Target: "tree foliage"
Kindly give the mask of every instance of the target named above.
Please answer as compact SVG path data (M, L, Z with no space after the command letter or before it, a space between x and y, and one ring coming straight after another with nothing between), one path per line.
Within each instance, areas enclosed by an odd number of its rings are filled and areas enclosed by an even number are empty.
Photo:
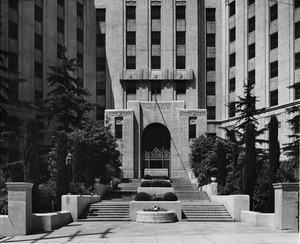
M222 142L218 142L217 145L217 176L218 186L220 186L224 187L226 182L227 172L226 166L227 166L226 158L226 154L223 143Z
M64 130L68 132L73 130L75 128L81 126L81 122L83 118L84 114L92 109L91 105L85 99L85 97L90 95L87 90L82 87L83 83L82 79L78 78L74 78L75 73L78 69L78 65L76 59L68 59L66 56L66 49L64 49L61 58L61 64L58 66L51 66L50 69L51 70L48 74L47 81L50 91L48 94L47 98L42 101L42 110L49 121L54 120L58 123L57 131Z

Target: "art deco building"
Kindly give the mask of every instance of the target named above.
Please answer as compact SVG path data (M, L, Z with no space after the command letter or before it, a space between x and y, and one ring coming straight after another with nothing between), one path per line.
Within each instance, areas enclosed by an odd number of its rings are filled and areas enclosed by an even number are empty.
M285 121L290 117L286 112L287 108L300 103L300 85L292 89L287 88L300 82L300 0L290 0L275 1L267 0L225 0L55 0L1 0L2 29L1 48L10 51L8 65L19 70L21 77L29 81L11 89L20 100L34 101L46 96L48 89L45 81L49 66L58 64L60 50L64 44L68 50L67 57L72 58L76 57L83 63L76 75L84 79L84 86L92 93L88 100L97 105L96 118L110 125L116 137L122 155L124 177L140 177L147 173L154 171L174 177L185 177L189 171L188 157L191 140L204 133L225 137L225 133L219 127L235 125L238 117L230 103L243 95L243 82L255 83L255 94L259 100L257 108L266 108L266 112L259 116L260 126L266 126L272 114L276 114L280 122L279 139L282 144L288 141L287 135L293 133Z

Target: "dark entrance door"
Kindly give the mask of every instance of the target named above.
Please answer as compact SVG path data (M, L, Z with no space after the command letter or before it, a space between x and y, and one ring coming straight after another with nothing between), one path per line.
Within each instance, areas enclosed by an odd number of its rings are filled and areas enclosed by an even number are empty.
M158 123L154 123L147 126L144 130L142 136L142 177L144 174L144 168L157 169L168 169L168 172L170 172L170 135L169 131L166 126Z

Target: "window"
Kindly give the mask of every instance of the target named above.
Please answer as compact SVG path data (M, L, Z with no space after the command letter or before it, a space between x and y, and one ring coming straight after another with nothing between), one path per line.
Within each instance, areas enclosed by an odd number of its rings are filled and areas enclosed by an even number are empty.
M255 0L248 0L248 4L249 6L255 3Z
M189 120L189 139L193 139L196 138L196 132L197 118L195 117L190 117Z
M43 77L43 67L42 63L36 62L34 64L35 77L40 78L42 79Z
M277 61L270 63L270 78L272 78L278 76L278 61Z
M274 49L278 47L278 32L275 33L270 35L270 50Z
M133 6L127 6L126 9L126 17L127 21L129 19L136 19L136 14L135 7Z
M160 45L161 43L161 33L159 32L151 32L151 44L154 45Z
M127 32L126 35L126 41L127 45L135 45L136 43L136 33L134 32Z
M230 38L230 42L232 42L236 40L236 28L234 27L235 28L231 28L229 32L230 37L228 38Z
M18 40L18 25L15 23L11 21L9 21L9 34L8 32L9 38L13 39Z
M249 19L248 20L248 33L250 33L255 30L255 16Z
M96 120L104 120L105 107L96 107Z
M207 71L215 71L215 58L206 58L206 67Z
M234 102L230 102L228 106L229 108L229 112L228 110L229 114L229 118L234 117L235 117L235 103Z
M236 12L235 9L235 1L232 1L229 5L229 17L230 17L236 14L234 13Z
M42 22L43 20L43 9L40 7L36 5L34 5L35 15L35 20L39 22Z
M41 91L35 90L34 93L34 98L35 100L39 100L43 99L43 92Z
M123 117L115 117L115 137L118 139L122 139L122 133Z
M184 45L186 44L186 40L185 35L187 33L183 32L176 32L176 45Z
M211 120L215 120L216 118L216 111L215 106L208 106L207 109L207 119Z
M277 3L275 4L274 5L270 7L270 22L276 20L278 17L278 5Z
M206 21L215 21L215 8L207 8L206 11Z
M10 52L8 56L8 68L16 72L18 71L18 54L16 53Z
M61 33L64 33L64 19L57 17L57 31Z
M153 81L152 83L151 81L151 95L160 94L161 94L161 82L157 81Z
M186 94L186 86L185 82L181 82L183 81L179 82L176 82L176 95L182 94Z
M160 69L161 67L161 57L159 56L152 56L151 59L151 68L154 69Z
M151 19L160 19L161 17L161 7L159 6L152 6L151 9Z
M77 14L79 17L83 17L84 7L84 5L78 2L77 3Z
M296 53L295 56L295 69L299 69L300 67L300 53Z
M77 41L83 43L83 30L78 28L77 29Z
M251 59L255 57L255 43L254 43L248 46L248 59Z
M62 58L63 50L64 49L63 45L59 44L57 44L57 58L60 58L58 59Z
M215 95L215 82L207 82L206 85L206 95Z
M132 94L136 94L136 83L131 81L130 81L126 83L126 91L127 95Z
M295 94L295 100L298 99L300 99L300 83L296 83L294 86Z
M176 19L184 19L186 18L185 13L185 8L186 10L185 6L176 6Z
M176 56L176 69L184 69L186 68L186 64L185 60L186 60L185 58L187 57L183 56Z
M271 107L274 106L278 105L278 90L273 90L275 91L270 91L270 105Z
M43 37L40 35L36 33L35 34L35 38L34 40L35 48L41 51L42 51L43 47Z
M96 95L105 95L106 84L103 82L97 82L96 85Z
M249 84L255 84L255 70L251 70L253 71L249 71L248 74L248 80Z
M18 1L20 0L9 0L8 3L9 3L9 7L14 9L17 10L18 10Z
M294 0L294 4L295 8L299 8L300 6L300 0Z
M232 77L229 81L229 92L234 92L236 88L236 83L235 76L233 79Z
M96 59L96 71L105 71L106 65L106 58L104 57L99 57L97 58Z
M78 66L82 68L83 66L83 55L79 53L77 53L77 60Z
M134 56L127 56L126 59L126 68L129 69L135 69L136 67L136 57Z
M300 21L298 22L296 22L295 25L295 39L299 38L300 36Z
M206 46L209 47L215 47L215 34L207 34L206 37Z
M97 47L105 47L105 34L104 34L100 33L102 34L98 34L97 33L96 38Z
M229 67L232 67L236 65L236 58L235 53L231 53L233 54L230 54L229 59Z
M96 17L98 22L105 22L106 14L106 13L105 9L96 9Z

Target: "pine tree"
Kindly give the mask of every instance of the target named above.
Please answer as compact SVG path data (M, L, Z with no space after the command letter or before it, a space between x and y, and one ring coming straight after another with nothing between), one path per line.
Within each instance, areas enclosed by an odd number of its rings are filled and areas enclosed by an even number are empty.
M83 84L82 79L78 78L74 78L74 74L78 69L78 64L76 59L68 59L66 56L66 47L61 56L61 64L58 66L50 66L51 73L50 71L48 74L47 82L50 89L47 98L42 101L42 110L49 121L54 120L58 123L58 127L56 128L58 131L65 130L66 132L71 131L76 127L80 127L83 117L85 113L91 111L92 107L85 99L85 97L90 95L86 89L82 88Z

